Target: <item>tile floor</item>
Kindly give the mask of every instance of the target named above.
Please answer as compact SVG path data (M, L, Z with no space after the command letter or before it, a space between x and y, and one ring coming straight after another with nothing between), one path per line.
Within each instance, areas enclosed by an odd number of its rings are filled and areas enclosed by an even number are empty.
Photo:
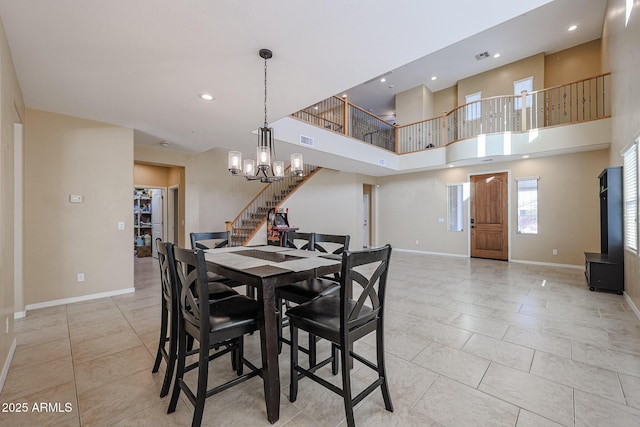
M587 291L582 270L545 267L495 261L395 252L392 259L388 297L386 333L387 364L395 413L385 412L379 391L358 405L355 415L358 426L640 426L640 322L621 295ZM26 318L16 321L17 348L0 399L1 404L28 403L29 413L0 413L0 425L123 426L190 425L192 407L182 400L174 414L166 415L168 398L158 398L163 373L151 374L158 336L159 312L159 278L156 259L136 259L135 293L29 312ZM288 402L288 351L286 345L281 357L282 399L279 426L335 426L345 424L341 399L309 380L302 380L297 402ZM255 378L207 400L203 426L267 426L261 379ZM370 369L356 363L352 375L356 390L372 378ZM230 377L230 362L225 358L215 363L211 378ZM258 334L247 338L247 356L259 361ZM367 337L356 344L357 352L372 354L373 337ZM33 405L41 402L53 404L53 412L34 412Z

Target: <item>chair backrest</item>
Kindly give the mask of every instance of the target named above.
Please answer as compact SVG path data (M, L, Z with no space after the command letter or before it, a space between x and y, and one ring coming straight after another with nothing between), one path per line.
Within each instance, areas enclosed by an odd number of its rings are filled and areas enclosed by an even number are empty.
M344 251L343 256L341 274L340 296L341 300L341 330L354 332L361 336L373 330L377 327L376 323L378 318L382 319L385 298L387 277L392 247L388 244L383 247L357 251Z
M168 242L163 242L159 237L156 241L156 245L160 270L162 295L166 302L166 306L169 311L173 311L177 310L176 277L175 264L173 254L173 244Z
M206 339L206 342L200 341L202 345L207 345L209 332L209 309L208 298L204 298L204 303L202 307L200 303L202 299L198 298L198 295L208 295L208 285L207 272L203 250L189 250L175 246L174 253L176 276L176 288L179 293L178 304L181 315L185 322L185 329L191 334L197 336L199 329L201 339Z
M206 232L190 233L191 246L193 250L198 249L211 249L224 247L230 245L230 231L222 231L220 232Z
M313 250L314 233L296 232L291 231L286 233L285 244L284 246L291 248L305 250Z
M337 235L314 233L313 248L317 251L335 254L341 254L349 248L350 236L348 235Z

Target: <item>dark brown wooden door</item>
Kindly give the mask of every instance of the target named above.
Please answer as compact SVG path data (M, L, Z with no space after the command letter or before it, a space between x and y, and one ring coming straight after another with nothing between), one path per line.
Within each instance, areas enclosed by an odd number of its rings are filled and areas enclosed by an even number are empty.
M471 176L471 200L470 207L471 253L472 257L508 260L508 177L507 172L500 173Z

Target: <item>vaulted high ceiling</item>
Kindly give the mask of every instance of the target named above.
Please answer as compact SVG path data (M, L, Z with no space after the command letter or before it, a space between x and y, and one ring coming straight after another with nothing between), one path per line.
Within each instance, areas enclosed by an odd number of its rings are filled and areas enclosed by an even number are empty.
M311 1L288 0L268 1L156 0L116 1L94 0L0 0L0 12L27 107L116 124L136 129L136 143L156 145L167 140L171 149L197 153L216 147L252 152L256 141L251 132L263 122L263 61L258 55L259 48L269 48L275 54L269 62L269 121L275 120L332 95L341 93L392 70L398 90L432 82L419 80L436 72L441 77L440 84L449 84L494 65L476 63L468 54L497 49L502 52L500 65L543 51L558 50L600 37L606 0L496 0L480 2L476 0L442 1L319 0ZM351 101L376 104L373 85L370 90L354 89ZM563 33L571 22L582 26L570 37ZM216 98L208 103L197 96L206 91ZM432 69L416 72L417 59Z

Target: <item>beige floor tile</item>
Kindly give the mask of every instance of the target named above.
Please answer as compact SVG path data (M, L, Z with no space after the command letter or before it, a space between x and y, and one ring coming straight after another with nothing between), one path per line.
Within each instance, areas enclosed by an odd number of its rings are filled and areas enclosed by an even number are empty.
M634 427L639 425L640 415L640 410L616 403L592 394L577 390L575 392L575 427L592 426L623 427Z
M533 413L528 411L524 409L520 409L517 422L515 427L562 427L562 425Z
M492 363L483 378L478 389L491 395L544 417L565 425L571 425L573 421L573 390L569 387L508 367L494 363Z
M574 341L572 347L572 359L578 361L627 374L636 376L640 376L640 355L623 352L600 346Z
M413 412L434 420L446 426L468 426L483 427L514 426L518 415L518 408L515 406L470 387L464 385L448 378L441 376L434 383L424 396L413 408Z
M578 389L624 404L625 400L617 373L616 372L548 353L537 351L535 355L531 369L532 374Z
M78 393L82 393L96 387L100 387L105 384L119 380L124 377L140 371L145 371L150 373L153 365L154 359L151 354L145 346L141 345L80 364L74 366L76 385ZM153 375L163 378L163 372L162 371ZM164 361L161 367L166 368Z
M69 327L69 333L72 345L77 345L83 342L95 339L102 338L121 332L131 330L131 326L122 315L121 316L107 321L94 324L74 326L75 327Z
M510 326L503 338L504 341L546 352L569 358L571 357L571 340L563 337L559 337L529 329L514 326Z
M71 350L69 338L63 338L65 339L43 343L34 344L27 346L19 346L16 348L11 367L16 369L35 364L45 364L51 361L62 358L71 359Z
M640 377L623 374L619 373L619 377L622 387L627 404L627 405L635 408L640 409Z
M8 400L4 398L4 393L0 401L3 403L20 403L20 411L27 411L25 412L17 412L13 410L7 412L3 409L0 419L0 425L13 427L22 426L28 427L39 426L70 426L68 427L80 426L79 414L76 395L73 380L65 383L43 389L33 393L22 396L20 398Z
M476 388L486 371L490 363L489 360L479 357L464 351L458 350L436 343L432 343L419 354L411 361L418 365L460 382L471 387Z
M20 368L10 368L2 391L2 397L4 403L23 396L33 394L54 386L65 384L74 380L71 357L62 357L46 363L24 366Z
M465 345L462 350L473 355L527 372L529 371L533 357L534 350L521 346L478 334L474 334Z
M517 313L506 312L501 310L493 310L491 314L488 317L489 319L496 320L506 323L512 326L516 326L520 328L538 331L540 330L544 322L542 318L534 316Z
M439 375L431 370L422 368L414 363L407 361L387 353L385 356L387 375L391 397L394 407L398 410L409 410L426 391ZM359 380L362 384L371 384L377 377L377 372L367 367L363 366L352 371L352 378ZM372 362L376 362L375 353L375 348L369 347L366 352L362 351L362 347L356 347L357 352ZM381 395L380 389L372 393L372 395Z
M495 309L475 304L467 303L459 301L454 301L447 305L447 309L461 313L483 318L487 318Z
M177 427L182 426L186 427L191 426L193 411L185 402L179 399L175 412L167 415L167 410L169 402L168 397L156 404L146 409L137 412L111 425L113 427L128 427L132 426L141 427ZM208 424L203 423L203 427Z
M69 329L66 323L57 324L56 323L49 325L27 330L16 334L17 346L24 346L61 340L69 338Z
M489 336L494 338L501 339L504 335L508 327L508 324L499 321L479 318L478 317L461 314L450 325L461 329Z
M90 339L76 343L72 343L73 363L77 365L88 361L97 359L124 350L141 345L143 341L130 329L125 330L103 337Z
M161 402L159 394L153 391L159 390L161 386L161 378L153 375L147 371L141 371L125 378L78 394L78 400L81 413L81 421L83 426L96 426L107 425L124 419L140 411L144 410Z

